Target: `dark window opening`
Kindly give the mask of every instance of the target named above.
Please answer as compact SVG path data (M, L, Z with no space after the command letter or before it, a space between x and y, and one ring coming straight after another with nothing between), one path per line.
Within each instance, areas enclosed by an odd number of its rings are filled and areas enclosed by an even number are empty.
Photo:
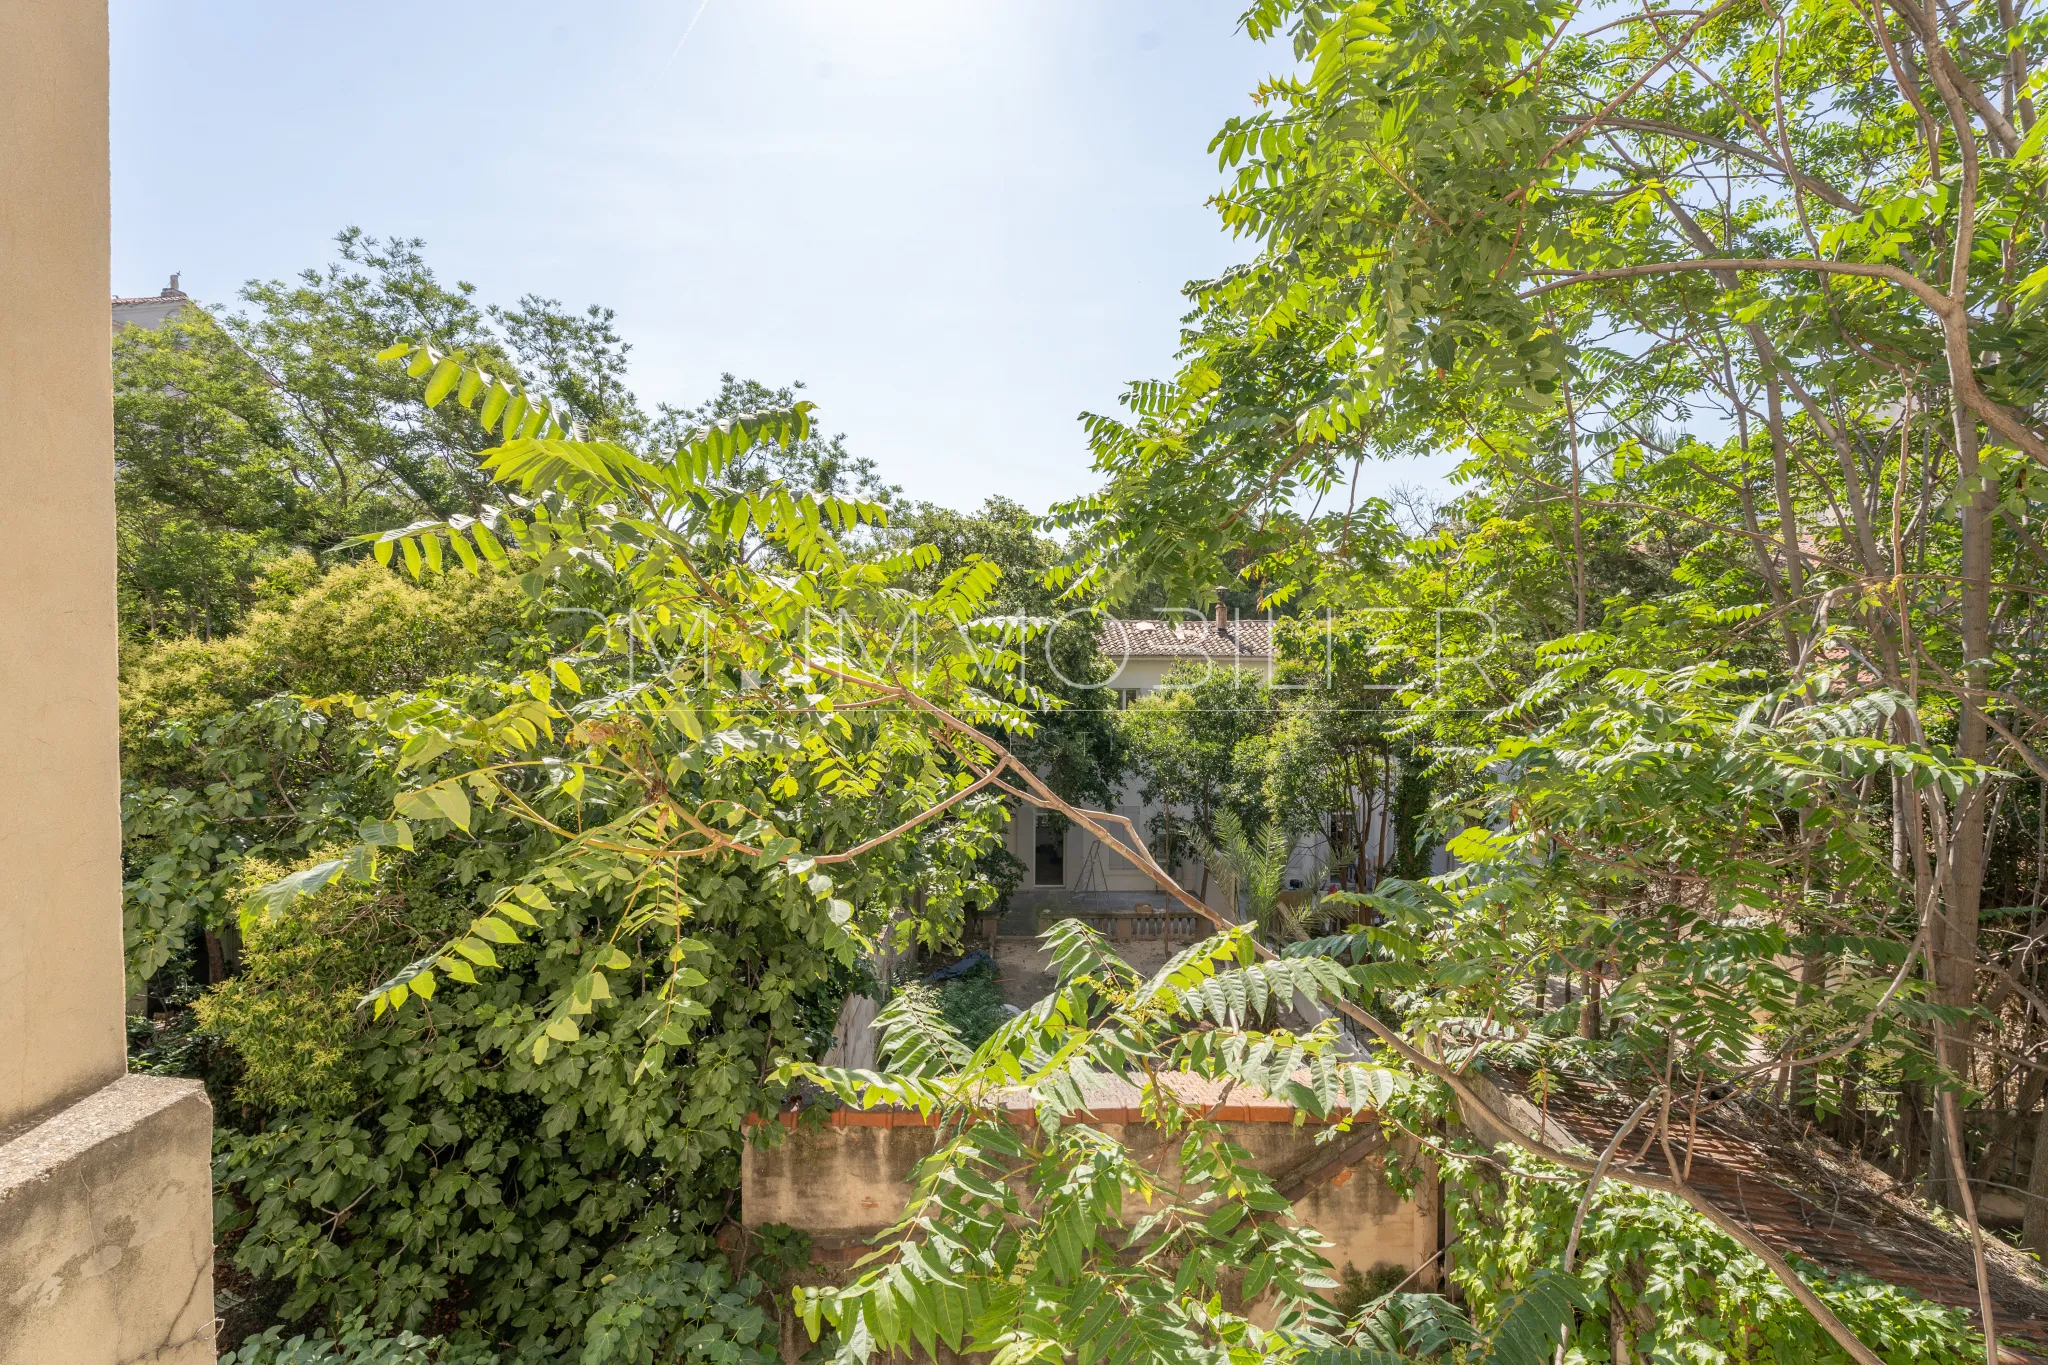
M1048 827L1048 822L1041 822L1037 828L1034 863L1034 884L1039 885L1064 885L1064 829L1056 831Z

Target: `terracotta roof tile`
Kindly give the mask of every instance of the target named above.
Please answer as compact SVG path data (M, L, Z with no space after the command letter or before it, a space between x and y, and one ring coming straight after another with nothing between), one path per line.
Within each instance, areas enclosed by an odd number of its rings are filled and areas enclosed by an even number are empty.
M1271 622L1253 619L1232 621L1219 629L1212 621L1192 619L1129 620L1110 618L1103 621L1097 636L1101 650L1111 659L1156 658L1221 661L1240 659L1264 661L1274 658Z

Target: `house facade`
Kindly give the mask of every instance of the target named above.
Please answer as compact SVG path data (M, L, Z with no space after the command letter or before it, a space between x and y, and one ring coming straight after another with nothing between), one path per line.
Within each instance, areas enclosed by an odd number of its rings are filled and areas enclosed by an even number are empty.
M167 287L156 295L129 297L112 297L111 302L111 331L117 333L127 326L138 326L152 330L159 327L173 315L190 304L190 297L179 289L180 276L173 273Z
M1000 925L1003 935L1036 933L1038 926L1072 914L1087 918L1166 908L1168 892L1153 877L1088 832L1032 807L1016 811L1008 834L1008 849L1026 869ZM1167 675L1179 666L1253 673L1270 683L1277 659L1271 621L1247 618L1220 607L1208 618L1192 612L1155 619L1108 619L1099 627L1098 647L1115 670L1099 688L1103 705L1121 708L1167 685ZM1324 885L1331 845L1328 827L1303 836L1286 871L1289 889L1309 896ZM1232 913L1222 883L1206 871L1197 849L1175 846L1168 869L1182 889L1223 913ZM1162 808L1144 799L1141 780L1133 775L1119 789L1113 813L1126 817L1141 831L1149 831ZM1367 816L1364 847L1378 846L1386 812L1375 805ZM1153 850L1163 864L1165 849Z

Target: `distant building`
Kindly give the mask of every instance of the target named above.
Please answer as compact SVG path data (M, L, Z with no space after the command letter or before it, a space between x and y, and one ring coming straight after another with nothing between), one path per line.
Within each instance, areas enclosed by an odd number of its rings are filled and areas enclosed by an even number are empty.
M127 298L117 296L111 300L111 328L116 333L131 325L152 329L159 327L170 317L191 303L190 297L179 289L179 275L174 273L167 286L158 295Z
M1023 880L1012 896L1004 933L1030 932L1026 922L1048 922L1065 914L1127 912L1144 903L1158 909L1166 904L1165 890L1146 873L1087 833L1025 805L1017 811L1008 831L1008 850L1025 865ZM1121 708L1157 689L1175 666L1193 664L1254 673L1270 683L1276 659L1271 622L1234 618L1220 606L1212 619L1194 615L1156 620L1108 619L1098 629L1098 647L1116 671L1100 690L1106 704ZM1312 892L1320 886L1330 852L1328 831L1311 831L1297 847L1286 878L1291 890ZM1173 849L1170 871L1183 889L1222 909L1223 886L1205 873L1199 853L1184 842ZM1138 781L1131 778L1120 791L1114 809L1149 836L1161 807L1144 801ZM1385 812L1373 810L1366 841L1375 841Z

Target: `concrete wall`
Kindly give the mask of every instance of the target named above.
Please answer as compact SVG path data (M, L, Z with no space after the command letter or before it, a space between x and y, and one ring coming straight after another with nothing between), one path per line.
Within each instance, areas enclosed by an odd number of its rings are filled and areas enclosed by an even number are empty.
M0 1148L0 1360L12 1365L121 1365L145 1361L199 1365L213 1361L211 1174L204 1159L211 1145L211 1112L202 1089L190 1083L130 1075L96 1092Z
M0 885L0 1130L103 1086L125 1072L121 949L111 384L110 376L106 17L104 7L85 0L10 0L0 7L0 305L0 464L8 486L8 532L0 538L0 698L7 724L0 760L0 864L10 873Z
M751 1141L743 1154L741 1219L748 1229L779 1222L810 1234L815 1252L826 1263L849 1260L877 1233L894 1223L908 1203L910 1171L934 1148L936 1131L911 1114L840 1111L824 1129L793 1128L777 1146ZM1295 1127L1288 1116L1225 1123L1230 1139L1249 1150L1257 1167L1285 1189L1290 1175L1305 1186L1295 1199L1295 1216L1333 1244L1326 1254L1340 1273L1348 1264L1363 1272L1385 1263L1412 1270L1434 1257L1438 1249L1436 1192L1433 1181L1424 1180L1413 1199L1402 1198L1385 1176L1386 1149L1363 1153L1347 1165L1331 1163L1337 1145L1317 1146L1315 1126ZM1139 1123L1099 1124L1143 1155L1156 1140L1155 1131ZM1416 1283L1434 1287L1434 1265Z
M0 470L6 474L10 517L0 544L0 785L0 984L0 1365L123 1365L212 1361L210 1111L198 1084L125 1076L117 730L113 475L110 365L106 6L96 0L7 0L0 4L0 381Z

